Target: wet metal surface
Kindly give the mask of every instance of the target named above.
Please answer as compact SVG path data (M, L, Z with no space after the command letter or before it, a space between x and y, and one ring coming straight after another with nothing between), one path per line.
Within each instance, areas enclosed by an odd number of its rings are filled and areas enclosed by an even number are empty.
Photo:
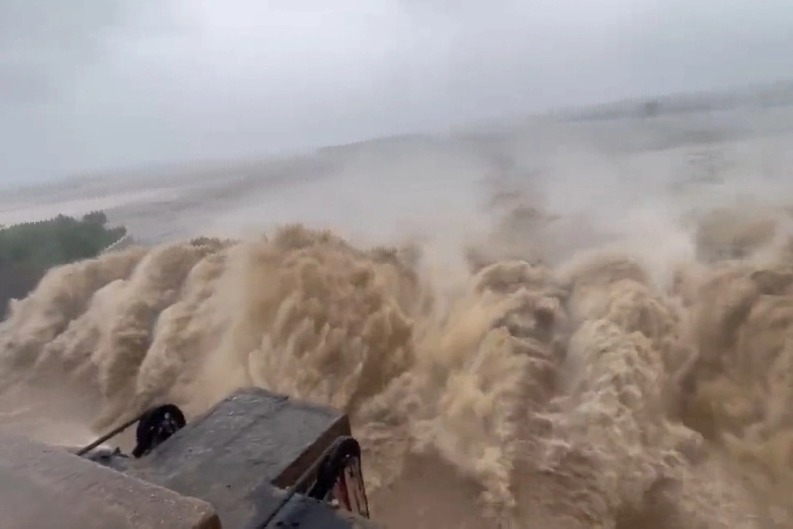
M219 521L210 505L194 498L185 497L175 492L131 477L70 454L61 448L49 446L0 431L0 528L9 529L220 529Z

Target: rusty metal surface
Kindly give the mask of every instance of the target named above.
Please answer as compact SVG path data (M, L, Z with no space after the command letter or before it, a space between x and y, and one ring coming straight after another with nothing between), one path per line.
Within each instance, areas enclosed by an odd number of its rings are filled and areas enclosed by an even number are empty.
M10 529L221 529L220 523L212 507L204 501L183 496L175 492L134 478L68 453L62 449L48 446L0 430L0 528Z
M206 500L215 507L224 526L232 529L241 528L269 513L283 496L285 488L289 486L315 461L337 436L351 434L347 415L329 409L312 405L259 389L245 389L234 394L220 403L206 415L192 422L147 456L131 463L127 471L131 474L186 495ZM323 504L298 497L290 502L290 507L319 517L325 521L317 527L351 527L334 510Z

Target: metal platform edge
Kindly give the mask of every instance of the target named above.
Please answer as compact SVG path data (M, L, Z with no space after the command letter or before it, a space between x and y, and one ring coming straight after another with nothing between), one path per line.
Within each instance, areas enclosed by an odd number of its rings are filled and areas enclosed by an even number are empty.
M222 529L220 521L213 507L205 502L102 466L69 453L61 448L46 445L0 428L0 526L4 529L40 529L47 526L67 529Z

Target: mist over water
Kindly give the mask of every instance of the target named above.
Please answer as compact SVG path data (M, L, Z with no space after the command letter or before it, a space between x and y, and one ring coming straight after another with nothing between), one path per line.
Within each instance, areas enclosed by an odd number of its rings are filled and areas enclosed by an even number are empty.
M660 131L645 123L630 123L608 130L613 145L596 141L608 125L536 124L487 143L484 138L438 142L428 139L366 144L267 167L278 175L299 173L304 179L259 178L260 167L188 188L166 203L125 203L109 211L110 217L128 224L136 238L158 242L52 270L28 298L15 302L0 329L0 402L3 424L56 444L77 444L154 404L172 400L194 418L237 387L255 385L345 410L364 449L365 475L375 518L389 527L549 527L570 528L791 527L793 417L790 413L793 352L793 235L786 159L790 138L780 133L698 144L656 145L675 123ZM649 146L625 147L643 137Z

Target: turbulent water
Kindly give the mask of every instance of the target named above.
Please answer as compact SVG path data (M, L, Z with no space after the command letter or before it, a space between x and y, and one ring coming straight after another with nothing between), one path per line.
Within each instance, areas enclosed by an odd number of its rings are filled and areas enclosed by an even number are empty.
M336 234L295 225L243 240L198 239L124 251L52 270L28 298L15 302L0 329L3 420L53 442L81 442L151 405L171 400L194 418L237 387L254 385L346 410L365 451L365 471L374 517L390 527L660 528L793 528L793 260L789 212L757 205L703 210L658 224L636 217L625 230L603 230L574 216L559 215L504 185L493 195L492 207L499 220L489 234L471 237L453 258L438 259L430 244L419 241L393 247L363 248Z

